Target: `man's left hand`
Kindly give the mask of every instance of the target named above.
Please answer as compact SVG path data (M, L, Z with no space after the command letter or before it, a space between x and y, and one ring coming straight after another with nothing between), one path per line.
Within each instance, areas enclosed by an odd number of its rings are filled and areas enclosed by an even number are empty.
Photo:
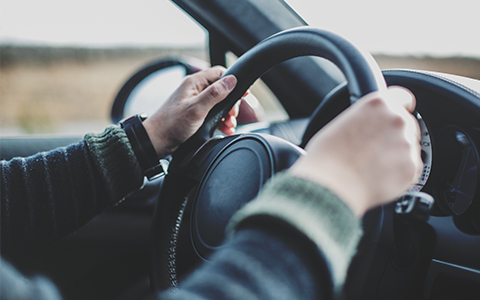
M237 82L236 78L232 75L219 79L224 74L226 70L222 67L217 66L185 77L184 81L177 89L167 100L158 111L151 116L143 123L155 149L159 158L165 157L173 152L199 129L207 115L214 105L223 100L234 88ZM235 105L226 117L222 121L218 129L228 136L235 132L236 122L236 117L238 114L238 105Z

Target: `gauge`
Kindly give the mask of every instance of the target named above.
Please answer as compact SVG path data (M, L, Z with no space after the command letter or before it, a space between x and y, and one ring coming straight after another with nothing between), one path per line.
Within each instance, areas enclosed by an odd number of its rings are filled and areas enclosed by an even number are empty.
M476 190L478 178L478 166L479 162L478 153L474 144L468 135L459 128L452 127L443 134L439 145L441 148L441 161L442 166L441 170L442 176L441 182L442 182L439 205L442 210L451 215L461 215L469 208L472 203Z
M419 124L421 135L420 143L421 147L421 156L424 164L422 173L416 185L411 188L409 192L416 192L422 190L428 179L430 175L431 168L432 162L432 150L430 134L423 119L419 113L415 111L415 115Z

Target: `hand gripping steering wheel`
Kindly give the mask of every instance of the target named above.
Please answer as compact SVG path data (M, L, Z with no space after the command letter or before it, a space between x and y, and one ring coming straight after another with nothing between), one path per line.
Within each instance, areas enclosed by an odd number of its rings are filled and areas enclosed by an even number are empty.
M316 56L326 58L338 66L345 76L351 103L370 92L386 89L385 81L377 64L369 54L360 51L349 42L335 34L322 30L306 27L300 27L275 34L258 44L246 53L226 72L224 76L232 74L237 77L237 85L227 98L212 108L200 129L175 152L169 169L169 173L165 178L155 212L152 233L152 257L151 284L157 290L163 290L170 287L176 287L178 280L196 265L204 260L208 260L208 255L213 251L221 248L225 228L231 216L246 203L254 198L263 185L273 174L291 166L303 152L301 148L274 136L255 134L236 135L224 138L212 138L215 129L221 120L256 79L279 63L300 56Z

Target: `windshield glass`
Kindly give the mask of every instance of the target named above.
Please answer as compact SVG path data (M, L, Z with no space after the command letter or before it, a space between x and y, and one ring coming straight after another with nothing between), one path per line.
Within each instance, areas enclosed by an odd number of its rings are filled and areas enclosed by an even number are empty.
M353 41L372 53L379 53L392 55L439 56L463 56L480 58L480 38L478 38L480 1L470 0L408 0L396 1L374 0L286 0L290 6L312 26L329 30L337 33Z
M163 57L186 56L208 61L208 32L169 0L141 0L133 1L93 0L75 1L49 0L3 0L1 13L0 48L1 79L0 84L0 136L51 133L80 135L88 132L99 132L110 123L109 115L113 100L124 82L136 71L147 63ZM382 69L395 68L410 68L444 72L480 79L480 41L478 37L480 1L470 0L445 1L441 0L412 0L396 1L374 0L287 0L288 4L312 26L333 31L353 41L372 53ZM268 116L274 114L270 120L286 118L286 114L273 105L264 107ZM268 98L254 91L260 101Z
M1 63L0 98L0 136L53 133L64 135L82 135L88 132L101 132L110 122L110 110L116 94L126 80L137 70L151 61L164 57L183 56L208 60L206 43L207 37L206 31L170 1L160 0L115 1L103 0L65 1L61 0L2 0L0 40Z

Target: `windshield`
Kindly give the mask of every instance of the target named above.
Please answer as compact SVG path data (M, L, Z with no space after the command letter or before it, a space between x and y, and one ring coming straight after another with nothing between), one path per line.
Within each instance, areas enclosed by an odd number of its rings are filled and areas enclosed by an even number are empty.
M155 59L174 56L186 56L208 61L208 32L171 2L166 0L148 0L126 1L98 0L71 1L53 0L2 0L0 40L1 63L0 98L0 132L1 136L45 133L76 134L101 131L110 121L109 115L113 99L122 85L136 70ZM387 1L383 0L287 0L288 4L312 26L333 31L353 41L372 53L382 69L397 68L412 68L450 73L480 79L480 41L478 37L480 1L472 0L442 1L423 0ZM275 110L265 107L267 112L278 112L275 105ZM268 98L258 94L260 100Z
M478 15L480 8L480 1L472 0L403 0L399 1L373 0L331 0L327 1L315 0L287 0L289 5L312 26L329 30L337 33L353 41L372 53L377 54L427 56L461 56L480 58L480 40L478 33L480 26L480 19Z
M0 84L1 99L0 120L0 135L5 136L46 133L83 135L87 132L101 132L110 122L110 110L114 98L124 82L137 70L146 64L161 57L186 56L207 60L206 31L170 1L162 0L147 0L125 1L99 0L69 1L57 0L2 0L0 40L1 77Z

